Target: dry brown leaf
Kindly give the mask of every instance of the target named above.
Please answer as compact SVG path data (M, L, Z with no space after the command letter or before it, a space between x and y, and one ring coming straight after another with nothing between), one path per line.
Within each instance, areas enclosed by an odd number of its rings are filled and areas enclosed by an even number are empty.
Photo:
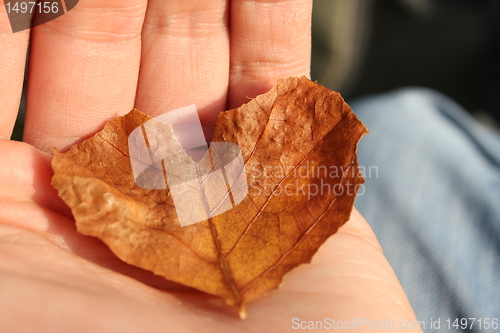
M232 142L239 146L244 160L249 194L242 202L226 212L199 223L180 227L170 189L152 190L138 187L132 173L127 138L133 130L151 118L136 110L110 121L100 133L62 153L56 152L52 163L55 174L52 183L72 211L80 233L97 237L104 241L117 256L127 263L149 270L170 280L222 298L240 309L240 315L244 317L244 304L264 295L279 286L285 274L298 265L309 262L322 243L347 221L353 206L356 191L363 182L357 163L356 152L358 140L368 131L338 94L304 77L281 79L276 87L239 108L224 112L219 115L213 142ZM164 126L161 139L176 144L169 125Z

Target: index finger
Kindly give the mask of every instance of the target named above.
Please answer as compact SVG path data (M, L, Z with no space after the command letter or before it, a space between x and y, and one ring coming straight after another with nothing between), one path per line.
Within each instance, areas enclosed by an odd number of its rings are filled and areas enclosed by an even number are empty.
M86 0L80 2L68 13L51 21L32 28L25 128L23 140L39 149L49 151L54 147L63 150L100 129L107 120L130 111L134 105L139 69L141 46L141 33L147 0Z
M25 64L29 35L29 30L13 33L12 31L4 2L0 3L0 45L2 49L2 61L0 65L0 139L9 139L11 135L19 108L22 91Z

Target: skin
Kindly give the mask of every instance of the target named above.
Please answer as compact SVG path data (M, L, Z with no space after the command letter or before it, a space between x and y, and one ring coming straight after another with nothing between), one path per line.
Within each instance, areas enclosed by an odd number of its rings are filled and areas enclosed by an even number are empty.
M291 330L293 317L306 321L327 318L349 321L353 318L368 318L373 321L416 321L415 315L373 232L360 214L354 210L349 221L319 249L310 265L303 265L286 275L282 288L247 306L248 319L240 320L236 311L217 298L177 285L121 262L99 240L77 234L70 212L50 185L52 174L50 149L54 147L62 151L99 131L108 119L127 113L133 106L153 116L192 103L196 103L208 136L212 130L217 112L240 105L258 94L268 91L280 77L309 75L311 0L231 0L189 0L82 0L72 11L53 21L20 33L11 33L4 5L0 6L0 42L3 60L0 66L0 148L2 158L0 172L0 331L79 332L286 332ZM28 38L31 38L28 90L24 143L9 140L19 106ZM373 328L364 325L357 332L372 332Z

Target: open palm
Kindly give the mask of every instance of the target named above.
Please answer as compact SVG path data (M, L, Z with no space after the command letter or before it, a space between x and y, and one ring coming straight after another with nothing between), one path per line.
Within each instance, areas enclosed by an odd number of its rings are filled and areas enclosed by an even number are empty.
M251 97L269 90L280 77L309 75L311 0L232 0L195 0L83 0L68 14L31 30L14 34L10 33L5 7L0 7L0 43L3 61L0 65L0 213L0 330L66 332L70 331L157 332L286 332L305 325L304 321L322 321L327 318L348 322L358 318L398 323L416 320L411 307L369 226L357 212L353 212L350 221L320 249L310 265L301 266L286 276L283 287L265 298L248 305L248 319L243 321L220 299L177 285L120 261L99 240L77 234L70 212L50 185L52 174L49 151L53 147L63 150L98 131L108 119L124 114L134 107L153 116L190 104L196 104L209 136L218 112L241 105ZM24 71L24 59L30 32L31 40L27 104L24 143L9 141L18 107ZM373 331L373 326L363 325L359 331Z

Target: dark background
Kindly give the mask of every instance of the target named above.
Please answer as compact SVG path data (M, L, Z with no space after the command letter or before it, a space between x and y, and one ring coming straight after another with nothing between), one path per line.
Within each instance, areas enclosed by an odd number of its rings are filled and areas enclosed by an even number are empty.
M422 86L435 89L454 99L483 123L495 127L500 121L500 106L499 102L500 80L500 0L315 0L313 18L313 47L312 78L334 90L340 91L347 100L360 96L388 91L405 86ZM347 1L351 1L353 9L341 8ZM336 75L345 76L339 79ZM341 73L347 71L348 75Z

